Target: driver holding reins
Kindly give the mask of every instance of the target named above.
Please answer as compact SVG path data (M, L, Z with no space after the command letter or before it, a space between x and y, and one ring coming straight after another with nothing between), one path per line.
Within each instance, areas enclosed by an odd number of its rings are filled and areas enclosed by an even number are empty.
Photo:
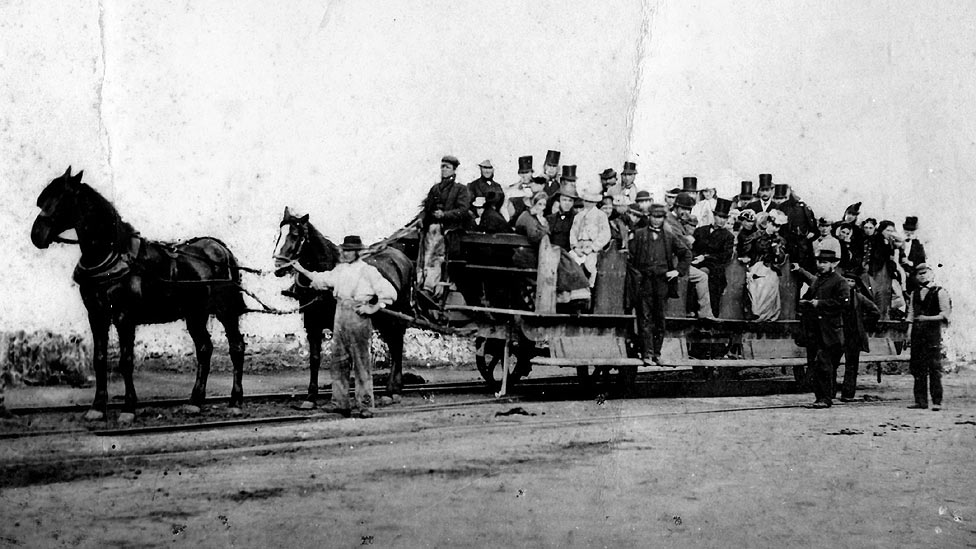
M359 236L351 235L345 237L341 246L340 262L332 271L310 272L296 262L292 264L295 269L310 279L312 288L319 290L332 290L337 302L333 331L331 367L332 383L332 402L324 409L328 412L339 413L346 416L355 415L362 418L373 417L372 358L370 348L372 329L371 315L381 309L394 303L397 297L396 289L381 274L375 267L363 261L359 256L364 247ZM350 370L354 374L356 406L351 408L349 398L349 380Z

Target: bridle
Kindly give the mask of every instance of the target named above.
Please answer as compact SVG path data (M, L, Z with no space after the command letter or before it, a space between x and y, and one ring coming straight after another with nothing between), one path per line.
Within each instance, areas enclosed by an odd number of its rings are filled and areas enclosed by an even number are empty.
M278 253L273 254L273 259L289 262L293 262L298 259L308 239L308 230L302 227L299 233L299 237L297 246L291 257ZM284 227L286 225L295 225L295 221L289 220L282 220L278 228ZM278 240L275 247L276 251L280 249L282 235L279 232Z

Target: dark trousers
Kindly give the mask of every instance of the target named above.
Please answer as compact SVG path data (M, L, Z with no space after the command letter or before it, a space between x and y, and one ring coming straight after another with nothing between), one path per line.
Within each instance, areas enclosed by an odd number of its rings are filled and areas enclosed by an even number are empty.
M835 393L835 373L844 351L841 345L828 347L814 346L808 347L808 353L814 352L812 364L808 358L808 364L812 365L809 374L810 381L816 401L820 401L830 403Z
M910 358L910 371L914 378L914 396L916 404L923 406L928 406L928 393L931 392L932 405L941 406L943 394L941 379L942 375L941 348L937 346L918 344L920 348L916 349L916 344L913 340Z
M860 345L846 345L844 352L845 367L843 383L841 387L841 397L849 399L854 398L856 390L856 385L859 366L859 358L861 351Z
M639 334L644 358L660 356L665 330L665 309L668 292L668 285L666 277L662 275L642 275L636 307Z

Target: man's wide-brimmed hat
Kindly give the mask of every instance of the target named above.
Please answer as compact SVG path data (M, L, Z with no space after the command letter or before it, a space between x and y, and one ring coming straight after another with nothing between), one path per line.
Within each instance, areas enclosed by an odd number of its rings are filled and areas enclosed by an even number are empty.
M694 207L696 202L692 196L686 192L682 192L677 195L675 202L675 206L690 209Z
M636 167L636 163L632 162L624 162L623 166L622 175L634 175L638 173Z
M345 251L357 251L362 250L365 248L359 235L349 235L345 236L341 245L341 249Z
M562 172L561 179L575 182L577 179L576 171L578 167L575 165L563 165L562 168Z
M730 213L732 205L732 202L729 200L721 198L716 198L716 203L714 208L713 213L716 216L728 217Z
M522 156L518 158L518 174L527 173L531 173L533 170L533 156Z
M560 158L561 154L560 151L548 150L546 155L545 164L555 166L559 165Z
M841 259L836 251L827 247L822 247L818 252L816 256L816 260L824 260L834 262L839 262Z
M559 196L564 196L570 198L575 199L579 198L574 181L575 181L575 176L572 181L566 181L561 184L558 193Z

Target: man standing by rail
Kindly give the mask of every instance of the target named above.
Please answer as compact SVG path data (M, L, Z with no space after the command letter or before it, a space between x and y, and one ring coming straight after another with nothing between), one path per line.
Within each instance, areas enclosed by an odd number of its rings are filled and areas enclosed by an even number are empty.
M629 299L636 307L640 346L645 364L660 364L660 357L665 331L665 311L669 282L688 274L691 252L683 239L664 229L666 207L660 203L650 206L649 226L637 230L630 246L627 287L631 293Z
M821 249L815 259L818 273L810 288L799 302L799 307L808 355L808 363L811 367L810 379L815 395L815 401L811 407L816 409L831 408L834 389L835 372L844 351L845 336L844 323L845 311L849 308L850 288L846 280L834 270L840 258L835 249Z
M333 270L324 272L309 272L296 262L292 266L311 280L311 286L318 290L332 290L337 302L333 331L331 365L332 387L332 404L325 410L347 416L354 413L361 418L373 417L372 357L370 347L372 331L371 315L394 302L397 297L397 292L390 282L385 279L375 267L361 260L359 254L364 247L359 236L351 235L345 237L341 246L340 263ZM356 407L351 407L349 397L349 382L350 370L354 375Z
M931 390L932 410L937 411L941 409L943 393L941 381L942 370L941 357L942 331L944 325L948 324L951 311L951 301L947 291L933 283L931 267L924 262L914 267L918 285L912 297L910 370L914 378L914 392L915 404L908 408L923 409L928 407L928 390Z
M423 289L438 298L443 292L442 282L444 275L444 265L448 258L460 251L460 236L469 221L471 198L467 187L456 182L456 171L460 163L456 157L448 155L441 158L441 181L432 186L423 203L422 219L423 237L423 269L419 271Z

